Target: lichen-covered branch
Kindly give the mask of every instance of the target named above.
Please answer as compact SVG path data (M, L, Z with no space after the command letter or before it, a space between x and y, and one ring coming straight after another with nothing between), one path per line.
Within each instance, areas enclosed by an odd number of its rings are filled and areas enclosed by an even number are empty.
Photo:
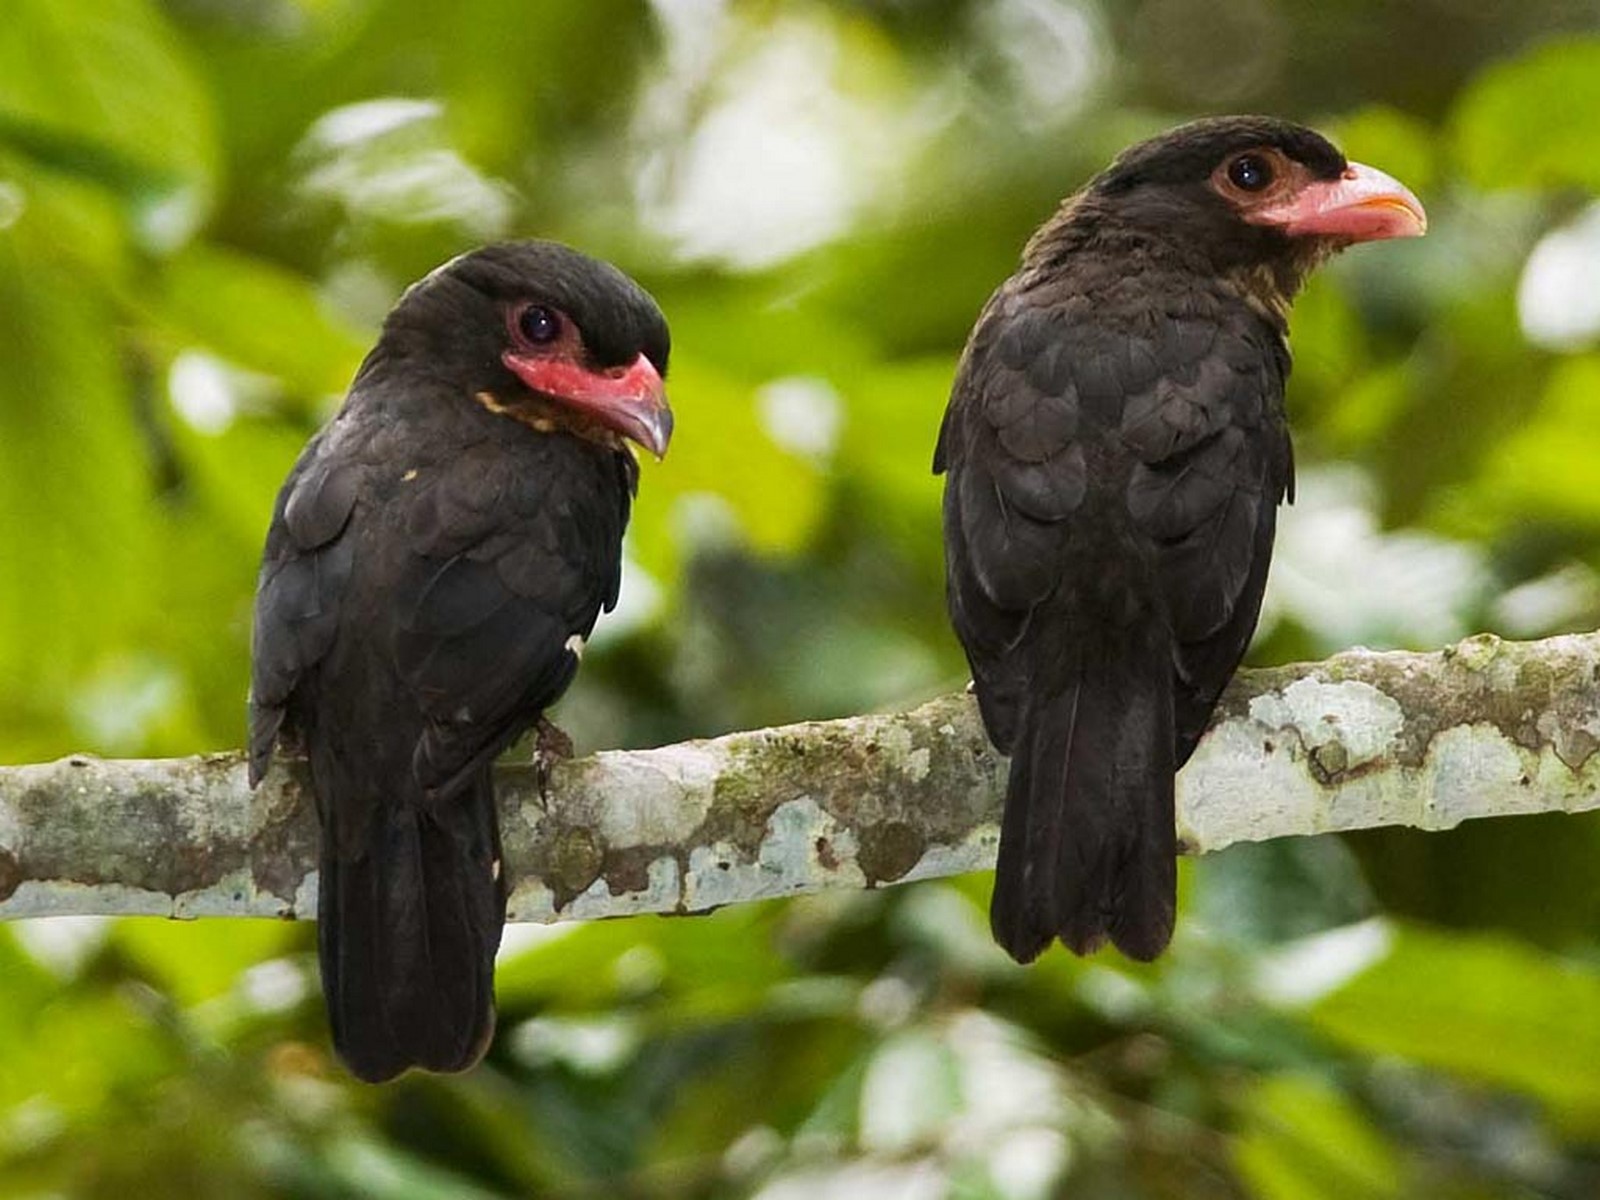
M986 742L971 698L954 694L909 712L794 725L641 751L609 752L556 765L544 797L529 766L503 765L498 774L512 919L540 921L649 912L696 912L731 903L834 887L865 887L991 867L1005 767ZM1481 636L1432 655L1353 651L1317 664L1242 673L1227 693L1205 741L1179 779L1179 828L1186 849L1202 853L1241 841L1388 825L1441 829L1475 817L1600 808L1600 634L1518 644ZM316 826L302 764L278 764L257 792L247 789L242 759L232 754L179 760L105 761L83 757L0 770L0 916L99 913L314 916Z

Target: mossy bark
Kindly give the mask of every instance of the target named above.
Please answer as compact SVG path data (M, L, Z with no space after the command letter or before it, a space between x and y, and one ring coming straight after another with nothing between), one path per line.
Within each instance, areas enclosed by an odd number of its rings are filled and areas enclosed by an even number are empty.
M544 921L649 912L696 912L732 903L834 887L867 887L988 868L993 861L1006 763L989 748L971 698L953 694L908 712L801 724L640 751L608 752L554 766L544 795L531 765L502 764L498 778L512 919ZM1179 830L1185 849L1198 854L1241 841L1390 825L1443 829L1473 817L1600 808L1600 634L1518 644L1483 636L1431 655L1352 651L1321 663L1242 673L1226 694L1205 741L1179 779ZM254 793L236 754L189 759L104 761L80 755L49 764L0 768L0 917L93 913L313 916L316 824L302 764L281 761Z

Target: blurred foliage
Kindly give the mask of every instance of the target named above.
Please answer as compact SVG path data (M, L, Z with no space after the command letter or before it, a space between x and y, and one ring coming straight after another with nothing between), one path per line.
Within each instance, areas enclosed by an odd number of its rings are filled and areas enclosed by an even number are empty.
M1353 251L1312 284L1294 319L1300 503L1286 514L1256 661L1320 656L1349 643L1428 646L1480 629L1531 637L1600 623L1600 14L1589 0L1321 4L1310 0L462 0L7 0L0 34L0 758L191 753L240 744L255 560L274 491L302 441L332 409L385 309L404 284L461 249L499 236L555 236L617 261L654 289L672 320L679 436L666 465L645 467L624 598L559 715L584 746L639 744L909 703L964 680L945 624L931 448L956 354L979 305L1059 198L1125 143L1198 111L1268 110L1314 122L1424 194L1434 225L1425 242ZM360 1088L330 1064L307 928L265 922L19 922L0 941L0 1179L13 1197L857 1197L1578 1198L1600 1193L1600 896L1591 885L1600 824L1553 817L1240 848L1184 868L1185 917L1172 953L1155 967L1053 954L1023 971L988 942L985 878L742 908L699 920L639 920L507 933L500 1038L470 1075Z

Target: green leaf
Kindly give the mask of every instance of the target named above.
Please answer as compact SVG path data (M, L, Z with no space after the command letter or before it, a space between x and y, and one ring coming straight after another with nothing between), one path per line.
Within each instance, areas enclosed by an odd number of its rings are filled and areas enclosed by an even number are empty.
M1515 430L1498 440L1485 468L1480 493L1504 521L1531 518L1592 528L1600 525L1600 490L1595 487L1592 464L1600 453L1600 408L1594 401L1600 394L1600 355L1562 359L1552 371L1538 409Z
M127 988L114 991L68 992L40 1012L25 1037L10 1043L0 1066L0 1107L36 1098L54 1106L71 1119L92 1118L117 1094L137 1090L181 1067L181 1059L166 1030L161 1029L144 997Z
M130 200L137 226L151 244L165 248L188 237L210 200L218 158L211 102L185 58L184 47L149 0L102 0L92 5L68 5L55 0L9 0L0 30L0 141L44 167L95 181Z
M226 994L244 970L285 950L293 941L297 932L291 924L280 920L179 921L150 917L120 919L113 928L110 941L137 961L179 1004L190 1005Z
M839 445L839 464L848 477L866 490L872 505L866 515L881 531L882 538L900 552L932 566L936 580L942 578L943 554L937 513L944 481L932 473L932 456L955 370L955 361L947 356L872 365L850 374L839 381L850 411Z
M1438 148L1437 135L1426 124L1394 108L1384 105L1370 105L1337 120L1332 130L1335 140L1349 159L1373 166L1399 179L1426 201L1424 194L1434 183L1437 173ZM1296 303L1297 326L1302 305Z
M1234 1164L1255 1195L1263 1200L1391 1200L1409 1194L1402 1186L1397 1153L1370 1120L1341 1093L1323 1081L1306 1076L1278 1075L1257 1082L1244 1097L1241 1127L1233 1145Z
M705 534L696 526L708 500L721 511L715 520L760 553L796 552L816 527L824 511L825 482L817 465L777 448L760 422L754 385L726 373L713 359L687 354L674 357L669 389L679 412L694 415L682 419L664 465L646 464L630 533L630 545L644 567L660 578L670 578L677 552Z
M171 259L162 276L156 320L167 326L178 340L203 345L239 365L282 380L301 393L314 396L343 393L363 355L363 339L326 310L310 280L270 262L212 246L196 245Z
M583 4L544 5L537 20L529 20L523 0L469 0L454 10L453 36L439 45L442 89L450 99L450 115L461 146L473 160L508 175L527 166L518 159L524 145L593 139L628 114L634 86L655 37L644 0L591 0Z
M1600 39L1590 37L1550 43L1479 75L1459 102L1454 115L1455 151L1468 178L1482 188L1578 186L1600 191L1600 144L1594 133L1600 122Z
M1600 974L1503 938L1437 933L1413 927L1398 927L1388 955L1313 1005L1305 1016L1316 1029L1364 1055L1394 1055L1498 1087L1525 1092L1544 1103L1564 1124L1590 1131L1600 1129Z
M674 1021L719 1020L743 1016L760 1007L774 985L789 975L785 962L771 947L771 927L778 905L744 905L694 919L651 917L592 923L552 932L551 940L510 958L497 972L497 989L504 1008L536 1005L560 1012L602 1011L622 998L649 996Z
M50 237L48 214L28 210L14 228L0 239L0 430L0 511L7 521L6 569L0 572L0 676L9 682L0 698L0 726L8 733L37 724L40 731L26 741L30 752L63 753L71 739L60 723L68 691L137 625L150 598L150 527L143 437L117 363L115 342L105 332L115 325L97 282L42 247ZM0 756L12 757L23 747L0 743Z
M177 184L174 177L122 153L105 143L10 114L0 112L0 146L6 146L35 165L58 174L86 181L121 195L124 200L138 202L167 192Z

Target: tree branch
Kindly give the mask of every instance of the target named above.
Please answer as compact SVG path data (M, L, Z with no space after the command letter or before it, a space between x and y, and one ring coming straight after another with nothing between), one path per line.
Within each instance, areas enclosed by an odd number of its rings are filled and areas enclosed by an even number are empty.
M731 903L829 888L872 886L992 867L1006 766L989 748L970 697L954 694L909 712L794 725L641 751L609 752L556 765L546 801L529 766L503 764L498 771L505 859L514 920L580 919L643 912L696 912ZM1475 817L1600 808L1600 634L1518 644L1483 635L1432 655L1351 651L1321 663L1242 673L1226 694L1204 742L1179 779L1179 827L1185 849L1199 854L1243 841L1390 825L1443 829ZM49 764L0 768L0 916L107 914L314 916L316 824L302 763L280 763L253 794L239 754L188 759L105 761L79 756Z

